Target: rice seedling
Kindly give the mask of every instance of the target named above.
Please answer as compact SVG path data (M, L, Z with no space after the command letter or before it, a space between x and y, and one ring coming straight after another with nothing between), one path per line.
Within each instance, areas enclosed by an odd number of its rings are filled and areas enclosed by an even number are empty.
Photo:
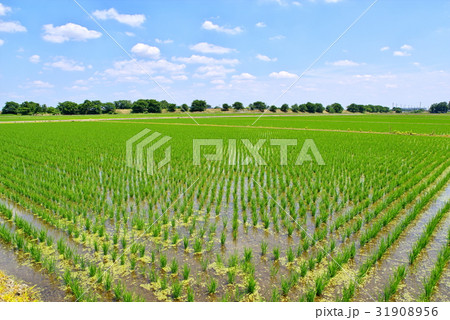
M391 296L395 293L400 282L402 281L406 274L406 269L404 265L402 265L398 267L394 273L393 277L389 278L389 282L384 289L383 294L384 295L380 297L380 301L388 302Z
M282 276L281 283L281 290L283 295L286 296L287 296L291 288L291 284L289 280L283 277Z
M183 267L183 271L182 272L183 276L183 280L188 280L190 273L190 267L185 263Z
M247 281L246 288L248 294L253 294L255 292L256 286L256 281L254 277L255 276L250 276Z
M173 259L170 267L170 271L172 274L176 274L178 271L178 263L176 259Z
M194 242L193 248L195 253L201 253L202 249L202 241L198 238L196 238Z
M267 251L268 245L266 241L262 241L261 244L261 255L264 256L266 255Z
M165 254L161 254L160 257L160 259L159 260L161 269L165 268L167 264L167 256Z
M193 292L192 288L188 287L186 292L187 294L187 301L190 302L194 302L194 290Z
M292 263L293 262L295 257L294 253L292 249L292 247L289 247L287 252L286 254L288 262Z
M226 234L227 233L223 232L221 234L220 242L222 246L224 246L226 241Z
M112 285L112 277L110 273L108 273L110 272L106 273L106 276L104 280L104 286L105 290L109 291L111 289Z
M229 284L233 284L235 282L236 274L235 270L231 269L227 271L227 276L228 282Z
M252 249L250 248L244 248L244 261L247 263L251 261L252 259Z
M214 294L216 292L217 286L217 281L213 278L211 278L210 281L207 286L208 292L210 294Z
M278 289L276 288L274 288L272 289L271 302L280 302L280 294Z
M202 258L201 263L201 268L204 273L207 270L208 264L209 263L207 258Z
M275 261L279 260L280 252L279 248L277 247L276 246L273 250L274 259Z
M185 236L184 235L183 241L183 245L185 250L187 250L189 246L189 239Z
M182 287L181 283L177 281L174 281L172 285L172 296L174 299L178 299L179 298L181 293Z

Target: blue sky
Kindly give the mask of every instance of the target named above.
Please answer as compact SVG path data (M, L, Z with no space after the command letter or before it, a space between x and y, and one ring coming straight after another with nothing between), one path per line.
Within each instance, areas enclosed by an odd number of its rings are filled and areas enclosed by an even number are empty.
M246 104L258 100L271 104L317 102L326 104L337 102L347 105L354 102L386 105L427 106L434 102L450 100L450 1L381 0L284 95L277 99L317 57L371 4L374 0L246 0L184 1L180 0L152 1L114 1L76 0L102 26L100 27L72 0L14 0L0 0L0 107L7 101L34 101L54 106L60 101L70 100L80 102L85 99L111 101L122 99L135 100L142 98L164 99L178 104L189 103L194 99L205 99L212 106L240 101Z

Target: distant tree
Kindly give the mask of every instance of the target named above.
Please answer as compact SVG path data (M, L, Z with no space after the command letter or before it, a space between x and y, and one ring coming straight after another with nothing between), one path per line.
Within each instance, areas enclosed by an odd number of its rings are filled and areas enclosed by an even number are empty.
M306 105L306 112L311 113L315 113L316 111L316 105L315 103L307 102Z
M442 102L438 103L432 104L429 110L430 113L447 113L449 109L449 104L448 104L445 102Z
M47 113L53 115L58 113L58 110L56 108L52 107L48 107L47 109Z
M116 110L116 108L115 104L110 102L106 102L101 105L101 113L106 114L114 114Z
M287 113L289 109L289 105L287 104L283 104L280 109L281 111L286 113L286 111Z
M167 109L169 104L166 100L163 100L159 102L159 104L162 110L163 109Z
M132 113L143 113L148 111L148 105L147 100L143 99L139 99L133 103L132 109Z
M35 114L39 108L40 107L39 104L31 101L26 101L22 103L21 103L18 109L17 108L17 113L23 115L28 115Z
M222 106L221 110L224 111L229 111L230 107L227 103L224 103Z
M167 111L170 112L175 112L176 110L176 104L172 103L167 106Z
M64 101L66 102L62 102L58 103L58 107L57 107L61 114L66 115L71 115L78 114L79 112L78 108L78 104L74 102L70 101Z
M316 103L315 106L315 112L319 113L323 113L323 112L325 109L321 103Z
M267 107L265 103L261 101L257 101L252 104L253 108L254 109L258 110L262 112L266 109L267 109Z
M149 99L151 100L147 100L147 112L150 113L160 113L162 112L162 108L161 103L154 99ZM164 99L163 101L165 101Z
M119 101L114 101L115 108L118 109L131 109L132 107L132 102L128 100L117 100Z
M242 103L238 101L237 101L235 102L234 102L232 106L234 110L238 111L244 109L244 107Z
M9 101L10 102L6 102L5 105L2 110L2 114L17 114L17 111L20 106L17 102Z
M334 104L329 105L326 107L326 111L329 113L342 113L344 109L343 108L341 104L337 103L332 103Z
M402 113L402 108L396 107L392 108L392 112L393 111L396 113Z
M295 104L291 106L291 110L295 113L298 113L299 111L299 106L296 104Z
M186 104L182 104L180 108L182 112L187 112L189 110L189 106Z
M300 104L299 107L299 112L307 112L307 104Z
M207 105L206 101L202 100L194 100L191 105L190 110L192 112L201 112L206 110L207 106Z
M269 111L272 112L276 113L277 109L278 108L274 105L272 105L271 107L270 105Z
M354 113L359 113L357 112L363 113L365 111L364 106L358 105L354 103L350 104L352 105L347 106L347 111Z
M93 101L87 100L84 101L84 102L79 105L78 110L79 114L100 114L102 110L101 111L101 107L102 103L98 100Z

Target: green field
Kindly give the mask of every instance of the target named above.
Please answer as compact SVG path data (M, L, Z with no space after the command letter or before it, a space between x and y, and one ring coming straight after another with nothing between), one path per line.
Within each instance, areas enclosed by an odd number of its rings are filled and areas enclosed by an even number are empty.
M23 123L0 124L0 260L9 273L40 290L43 300L52 301L362 301L447 301L449 294L448 281L450 189L449 115L354 115L322 116L263 117L252 127L255 117L201 118L197 127L191 119L131 120L87 122ZM140 171L135 161L127 167L126 141L145 129L170 137L171 158L169 163L152 173ZM203 155L216 152L213 146L203 146L199 165L194 162L193 142L197 138L222 140L223 157L209 162ZM316 155L307 149L309 159L296 163L305 141L314 141L324 163L318 164ZM297 143L287 148L285 163L278 143L282 138ZM265 163L257 163L247 146L261 144L258 152ZM166 147L155 151L154 159L164 159ZM134 148L133 159L138 156Z

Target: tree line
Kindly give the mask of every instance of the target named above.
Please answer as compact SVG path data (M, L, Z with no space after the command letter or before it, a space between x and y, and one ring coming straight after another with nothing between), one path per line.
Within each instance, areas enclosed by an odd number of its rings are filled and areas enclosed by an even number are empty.
M45 114L80 115L91 114L115 114L117 109L131 109L131 113L161 113L164 109L168 112L174 112L178 110L182 112L201 112L213 108L204 100L196 100L192 101L191 105L184 104L178 106L165 100L160 101L153 99L140 99L133 102L129 100L120 100L112 102L102 102L98 100L86 100L81 104L71 101L60 102L56 107L48 107L32 101L27 101L20 103L10 101L6 103L2 110L2 114L15 114L22 115ZM232 104L225 103L214 108L225 112L232 110L238 111L243 110L254 110L262 112L266 111L275 112L278 110L285 113L291 111L295 113L322 113L326 111L328 113L341 113L345 110L341 104L337 103L330 104L325 107L320 103L314 103L310 102L290 105L284 104L279 108L274 105L268 105L262 101L256 101L245 107L243 103L237 101ZM392 111L398 113L402 112L402 108L391 108L379 105L363 105L353 103L346 107L347 111L353 113L387 113ZM450 108L450 103L443 102L432 104L428 112L433 113L447 113Z

